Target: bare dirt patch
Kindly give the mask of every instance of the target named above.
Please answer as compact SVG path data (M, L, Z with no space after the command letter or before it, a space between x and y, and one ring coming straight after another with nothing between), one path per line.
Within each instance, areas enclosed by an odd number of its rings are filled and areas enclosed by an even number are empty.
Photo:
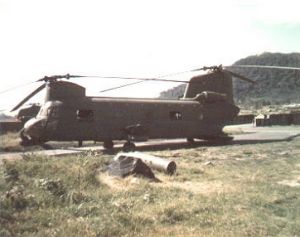
M219 194L224 193L235 192L235 188L229 185L224 183L221 181L205 181L201 182L185 181L186 182L168 181L165 180L160 183L155 185L163 187L172 188L179 188L179 189L194 193L195 194L200 194L209 196L211 194Z
M195 181L188 181L182 182L171 180L174 178L163 175L158 175L156 174L161 182L152 182L146 179L142 179L138 177L130 176L123 178L108 175L107 173L102 173L98 176L98 180L106 185L111 189L115 191L127 191L138 187L143 182L149 182L156 187L180 189L184 191L191 192L195 194L209 195L212 194L231 193L237 191L234 187L221 181L205 181L201 182Z
M296 176L294 179L288 180L283 180L279 182L278 183L278 184L290 186L288 187L300 187L300 176Z
M102 183L106 185L111 189L115 191L122 191L126 190L127 191L134 188L139 186L139 183L140 185L142 181L140 178L132 176L129 176L124 178L108 175L110 174L104 173L100 173L97 178Z

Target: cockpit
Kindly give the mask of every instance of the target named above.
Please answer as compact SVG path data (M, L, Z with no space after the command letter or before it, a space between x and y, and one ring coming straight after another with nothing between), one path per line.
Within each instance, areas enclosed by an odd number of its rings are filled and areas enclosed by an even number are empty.
M59 108L62 103L63 102L55 101L48 101L42 106L38 114L37 113L37 118L44 118L42 117L54 118L58 117Z

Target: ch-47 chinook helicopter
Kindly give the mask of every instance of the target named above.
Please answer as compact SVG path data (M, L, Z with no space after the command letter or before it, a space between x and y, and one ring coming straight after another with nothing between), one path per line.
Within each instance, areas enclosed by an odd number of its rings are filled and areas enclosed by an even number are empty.
M37 93L46 87L46 94L45 101L36 117L26 122L20 134L22 140L21 144L26 145L40 144L49 141L78 141L80 147L85 140L102 141L105 148L109 149L113 148L113 140L125 140L123 150L134 150L135 146L134 141L144 141L149 139L166 138L186 138L190 142L196 139L231 141L231 137L222 132L223 127L231 122L237 115L239 111L233 100L232 77L238 78L251 83L256 83L245 77L232 72L220 66L214 66L192 70L210 70L207 74L193 77L188 81L183 81L149 78L125 78L129 79L137 79L142 82L152 80L181 82L187 84L183 98L176 100L145 99L133 98L91 97L86 96L84 87L68 81L61 80L85 76L68 75L45 77L39 80L45 82L20 102L12 111L16 110Z

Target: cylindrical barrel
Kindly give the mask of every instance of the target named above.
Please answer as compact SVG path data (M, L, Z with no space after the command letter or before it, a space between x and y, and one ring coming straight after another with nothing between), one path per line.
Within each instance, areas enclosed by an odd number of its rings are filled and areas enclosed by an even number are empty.
M172 175L176 170L176 163L173 161L172 161L158 157L151 155L146 154L138 152L130 152L126 153L120 153L113 159L116 160L122 159L122 157L132 157L141 159L144 162L152 168L158 170L165 172Z

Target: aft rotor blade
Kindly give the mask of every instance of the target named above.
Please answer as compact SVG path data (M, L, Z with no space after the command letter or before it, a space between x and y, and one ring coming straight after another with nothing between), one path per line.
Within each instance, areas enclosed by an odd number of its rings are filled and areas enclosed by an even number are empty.
M253 84L257 84L258 83L246 77L241 75L228 70L223 69L223 71L224 71L230 74L235 77L245 81L249 82Z
M196 83L194 82L189 81L175 80L163 79L163 77L170 77L185 73L198 71L203 70L223 70L221 65L217 66L208 66L210 67L205 66L201 68L189 70L173 73L162 75L158 76L154 78L137 78L119 77L108 77L92 76L94 77L107 78L130 79L139 80L138 82L130 83L115 87L106 89L101 91L100 92L100 93L109 91L125 87L141 83L147 81L159 81L174 82L187 83L185 84ZM252 82L250 79L249 80Z
M275 69L292 70L300 70L300 68L298 67L294 67L278 66L274 66L258 65L234 65L230 66L226 66L226 68L258 68L271 69Z
M10 112L12 112L18 109L19 108L32 97L42 90L44 87L45 89L45 84L43 84L40 86L31 93L26 97L11 110Z
M204 66L200 68L192 69L184 71L172 73L161 76L160 76L157 78L162 77L169 77L176 76L182 74L194 72L200 71L213 70L222 70L222 65L218 65L220 66Z

